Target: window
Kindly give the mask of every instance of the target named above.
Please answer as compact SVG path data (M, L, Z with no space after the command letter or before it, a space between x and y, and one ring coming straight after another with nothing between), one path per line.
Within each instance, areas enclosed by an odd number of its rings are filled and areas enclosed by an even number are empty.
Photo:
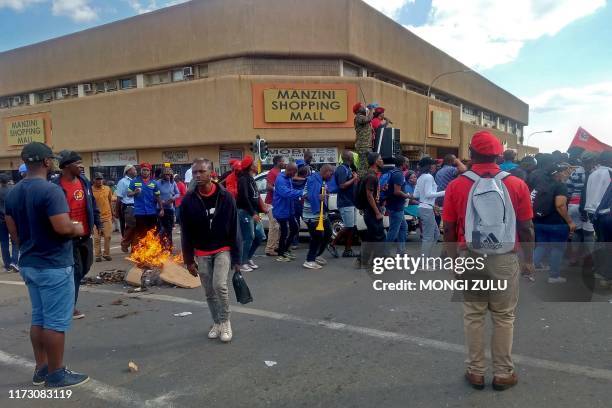
M175 82L181 81L185 80L184 72L182 68L180 69L176 69L172 71L172 81Z
M78 96L78 86L72 86L69 88L69 92L71 96Z
M5 97L6 98L0 98L0 107L1 109L8 108L9 106L9 99Z
M105 88L107 92L113 91L117 90L117 80L112 80L110 81L105 81Z
M209 74L208 73L208 64L203 64L205 65L199 65L198 68L198 77L201 78L208 78Z
M343 76L348 77L359 77L361 74L361 68L353 64L343 61Z
M51 102L53 99L53 91L45 91L37 94L36 97L38 103L44 103ZM23 99L21 96L19 100Z
M136 78L134 77L130 78L119 79L121 89L130 89L136 87Z
M474 108L467 106L464 105L463 108L463 113L468 115L475 116L477 115L476 111Z
M146 75L146 82L148 86L152 86L167 83L171 82L170 81L170 72L167 71L163 72L154 73Z
M103 82L96 82L94 88L95 86L95 93L100 93L105 92L105 83Z

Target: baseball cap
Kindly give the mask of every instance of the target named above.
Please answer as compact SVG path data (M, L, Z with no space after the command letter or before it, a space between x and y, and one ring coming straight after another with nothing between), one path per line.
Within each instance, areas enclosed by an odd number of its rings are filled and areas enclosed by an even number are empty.
M43 143L39 142L32 142L25 145L21 153L21 157L24 162L28 163L41 162L45 159L50 158L59 158L55 155L54 155L50 147Z
M104 179L104 175L100 172L96 172L95 174L94 172L94 178L95 180L100 179Z
M499 139L489 132L487 131L481 131L474 134L471 141L470 146L474 152L487 156L500 156L503 152L503 147Z
M82 160L81 156L77 153L75 151L67 150L62 150L59 155L59 165L60 169L62 169L69 165L78 161Z

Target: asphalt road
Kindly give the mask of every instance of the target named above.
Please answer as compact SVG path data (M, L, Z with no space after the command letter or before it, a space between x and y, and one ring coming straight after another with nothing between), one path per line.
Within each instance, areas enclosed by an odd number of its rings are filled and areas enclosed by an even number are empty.
M541 292L546 285L543 278L534 283L521 282L521 297L516 324L514 349L520 384L505 392L471 390L463 381L464 363L461 303L451 302L450 292L379 292L372 290L372 279L363 271L354 270L350 259L332 260L325 269L314 271L301 268L305 244L301 244L297 260L289 265L264 256L256 257L261 269L245 275L256 301L244 306L236 304L232 294L234 340L229 345L206 339L210 321L202 289L154 288L140 295L129 294L122 283L85 286L79 300L79 308L87 317L76 322L67 337L66 361L71 369L88 373L95 381L74 390L70 400L9 399L9 390L37 388L30 384L33 358L28 335L30 309L27 291L16 274L0 273L0 406L5 407L233 407L499 407L610 408L612 404L612 293L599 293L591 303L543 302ZM112 262L95 263L90 276L107 269L127 269L130 265L115 248ZM130 360L139 365L139 372L131 373L126 369ZM443 279L448 274L438 271L431 277ZM185 317L172 316L185 310L193 314ZM120 298L122 305L112 305Z

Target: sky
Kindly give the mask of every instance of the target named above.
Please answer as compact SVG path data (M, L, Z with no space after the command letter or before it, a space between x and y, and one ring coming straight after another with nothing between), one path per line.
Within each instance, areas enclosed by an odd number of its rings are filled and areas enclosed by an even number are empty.
M566 150L580 125L600 140L612 145L612 52L612 4L606 0L366 0L369 4L432 44L518 97L530 105L530 124L524 131L529 144L539 147L541 151ZM180 3L186 0L0 0L0 52ZM529 138L531 132L553 130L548 134L536 134Z

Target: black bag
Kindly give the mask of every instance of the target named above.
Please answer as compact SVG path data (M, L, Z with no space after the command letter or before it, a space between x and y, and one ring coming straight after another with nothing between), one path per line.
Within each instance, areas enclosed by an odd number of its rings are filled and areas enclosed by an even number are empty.
M535 218L544 218L556 211L555 206L555 197L553 189L553 181L547 178L539 183L532 192L533 202L533 210Z
M253 299L247 284L242 275L240 271L236 271L233 276L232 281L237 300L240 304L245 304L249 303L253 301Z
M365 210L368 206L367 195L366 191L365 178L361 178L358 183L357 188L353 191L355 191L354 201L355 205L358 210Z

